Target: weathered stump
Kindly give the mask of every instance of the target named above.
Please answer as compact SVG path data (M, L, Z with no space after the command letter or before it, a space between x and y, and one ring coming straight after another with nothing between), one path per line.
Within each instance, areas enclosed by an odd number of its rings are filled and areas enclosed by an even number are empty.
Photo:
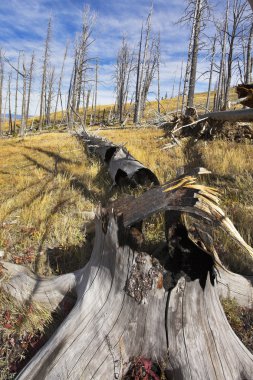
M209 255L193 251L189 253L201 260L201 267L198 260L194 260L189 272L185 271L184 266L170 267L170 260L166 263L144 253L134 251L129 247L127 230L122 225L122 220L111 213L96 219L96 235L95 244L90 262L76 276L76 287L77 301L71 312L56 332L19 375L18 379L103 379L122 378L131 364L132 358L145 357L161 365L168 379L238 379L251 380L253 371L253 357L233 332L226 318L219 300L217 282L212 273L213 261Z

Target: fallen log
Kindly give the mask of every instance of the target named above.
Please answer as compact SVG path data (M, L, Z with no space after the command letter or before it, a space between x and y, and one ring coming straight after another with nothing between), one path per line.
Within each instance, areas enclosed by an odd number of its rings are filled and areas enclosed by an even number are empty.
M160 187L150 189L138 198L129 197L114 202L105 210L100 210L96 219L96 232L95 243L90 261L85 267L71 275L71 282L77 298L76 305L52 337L33 358L19 375L18 379L112 379L121 379L126 375L140 358L145 358L152 363L157 363L167 379L200 379L233 380L238 379L251 380L253 371L253 357L233 332L226 318L219 299L219 295L227 284L234 281L233 277L228 278L218 265L215 275L215 257L198 246L189 238L185 227L178 225L170 236L170 247L168 253L159 257L153 257L144 252L133 250L129 244L129 228L138 221L162 209L173 215L173 212L186 212L221 226L245 249L252 255L252 248L247 245L218 206L216 194L212 189L196 184L192 177L181 177ZM239 296L243 305L252 306L252 285L247 279L243 279L244 284L237 293L235 283L231 295ZM58 280L61 290L67 277L59 276ZM244 298L239 294L246 292ZM15 278L12 283L15 288Z
M215 120L228 121L253 121L253 109L241 109L243 110L224 111L220 111L207 113L203 115L199 118L199 121L204 119L206 118L210 118Z
M113 181L113 185L123 186L128 185L134 186L141 185L149 185L151 184L158 185L159 181L155 174L132 156L123 146L119 146L99 137L91 135L82 131L77 134L86 144L89 152L98 155L102 161L107 165L108 171Z

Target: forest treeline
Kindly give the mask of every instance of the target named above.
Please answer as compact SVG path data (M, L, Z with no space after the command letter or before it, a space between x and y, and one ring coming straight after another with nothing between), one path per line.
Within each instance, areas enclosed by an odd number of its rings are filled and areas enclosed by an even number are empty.
M193 107L196 84L201 78L207 80L207 95L205 107L207 111L227 109L229 99L229 90L234 83L250 84L252 77L252 53L253 21L252 12L246 0L227 0L222 13L217 11L217 7L209 0L186 0L184 13L174 27L188 26L188 50L182 62L178 79L174 78L173 87L162 95L160 87L163 59L160 33L154 33L152 26L153 9L151 8L145 21L140 20L140 33L133 48L124 34L121 44L115 57L114 74L115 103L107 113L106 122L116 121L124 124L131 115L134 123L139 124L143 115L151 87L156 87L157 113L162 112L161 100L168 97L168 92L171 91L171 96L178 95L177 108L184 113L187 107ZM85 6L83 12L81 30L73 41L68 41L62 55L61 69L56 72L52 58L52 18L49 18L42 56L36 56L34 52L29 56L23 51L17 52L16 62L8 60L8 51L0 50L0 134L7 130L9 134L23 135L28 128L43 129L65 123L71 130L76 122L86 126L98 123L102 119L105 123L105 112L101 117L97 105L99 82L99 57L91 57L91 46L94 42L93 33L96 26L96 14L89 6ZM39 99L35 117L31 118L31 100L35 93L35 75L39 80ZM71 58L73 63L71 75L68 79L65 68L67 56ZM198 64L204 60L208 63L202 73ZM214 91L214 99L209 95ZM63 84L69 82L68 88Z

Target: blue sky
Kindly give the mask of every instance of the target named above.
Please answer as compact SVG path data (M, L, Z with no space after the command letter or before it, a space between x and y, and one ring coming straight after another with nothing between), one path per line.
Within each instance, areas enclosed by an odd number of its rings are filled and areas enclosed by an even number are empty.
M5 51L5 55L15 64L19 50L24 50L28 61L34 49L36 56L36 71L37 79L34 85L34 93L32 107L32 113L36 112L36 104L38 103L39 83L38 79L40 74L41 59L48 20L52 15L53 25L51 52L51 61L56 67L56 73L59 73L63 56L66 39L73 41L77 32L81 29L82 12L84 4L88 4L97 14L93 35L95 40L91 46L90 53L91 57L98 57L100 65L99 74L100 81L98 102L102 104L111 103L113 99L113 79L114 64L122 35L125 34L133 47L137 45L142 21L146 18L151 2L147 0L123 0L119 1L113 0L104 1L100 0L85 2L77 0L9 0L0 2L0 46ZM185 5L185 1L167 0L154 0L153 31L161 33L162 64L161 69L161 91L163 96L166 91L171 95L173 79L176 75L176 87L180 72L181 61L186 55L189 30L187 26L178 25L174 24L183 13ZM67 88L73 61L73 55L70 51L66 64L64 87ZM203 77L198 83L197 90L205 90L206 82ZM199 72L207 68L208 63L204 60L199 63ZM156 96L156 85L154 81L150 97ZM221 4L226 2L222 0Z

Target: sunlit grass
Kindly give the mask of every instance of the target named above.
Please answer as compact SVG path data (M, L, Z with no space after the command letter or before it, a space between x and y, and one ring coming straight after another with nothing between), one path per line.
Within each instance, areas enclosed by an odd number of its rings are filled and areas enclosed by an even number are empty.
M46 263L47 259L46 254L48 248L60 247L66 251L78 246L82 246L85 242L84 226L87 220L86 211L92 211L106 190L106 183L103 187L103 178L98 176L101 167L97 160L91 160L86 156L83 146L76 139L67 134L50 133L32 137L0 140L1 147L0 154L0 249L4 250L6 259L13 261L28 263L33 270L44 273L51 272Z

